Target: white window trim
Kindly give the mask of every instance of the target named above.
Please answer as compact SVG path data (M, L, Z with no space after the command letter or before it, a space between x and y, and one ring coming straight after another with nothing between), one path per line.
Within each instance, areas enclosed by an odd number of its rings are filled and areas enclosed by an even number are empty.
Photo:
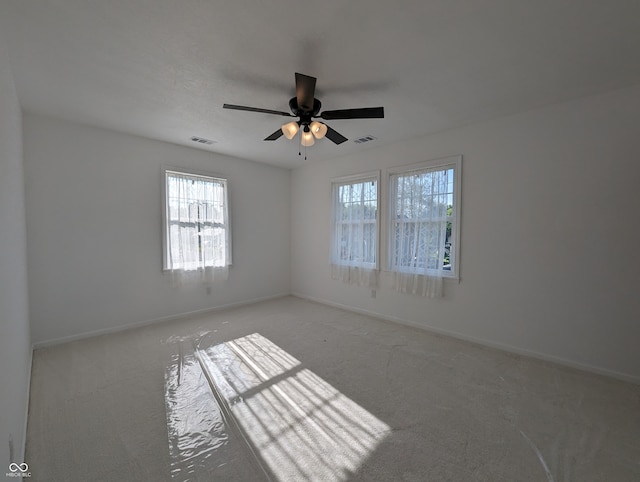
M391 176L398 174L406 174L413 171L436 170L447 167L454 167L454 197L455 203L454 216L456 221L453 236L455 240L455 249L451 255L454 259L452 271L442 271L442 277L446 280L460 280L460 253L461 227L462 155L458 155L389 168L385 170L385 185L388 190L388 194L385 205L387 210L384 214L385 235L379 244L384 244L383 251L385 253L384 272L399 272L412 273L410 270L395 269L392 265L393 256L392 251L393 244L391 237L393 230L391 229L395 190L391 182Z
M377 170L368 172L339 177L331 179L331 192L330 227L330 247L329 260L331 264L343 266L353 266L352 264L341 262L334 260L333 232L334 226L333 212L334 200L334 186L374 180L377 182L376 217L376 263L367 263L366 267L375 270L380 270L380 257L381 251L380 247L381 241L381 222L382 218L381 214L381 171Z
M228 177L213 173L196 169L181 167L170 166L166 165L161 167L162 225L162 272L168 272L172 270L168 266L167 219L168 221L167 189L166 174L171 172L184 175L199 176L223 182L225 186L226 200L227 240L228 266L232 267L232 241L230 216L231 218L229 187L229 181Z

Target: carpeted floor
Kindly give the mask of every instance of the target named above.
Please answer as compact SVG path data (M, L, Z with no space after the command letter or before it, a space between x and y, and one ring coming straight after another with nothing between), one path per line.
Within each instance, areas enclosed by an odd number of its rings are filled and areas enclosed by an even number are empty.
M640 386L513 355L299 299L290 297L36 350L34 355L27 441L26 461L34 481L292 480L523 481L640 481Z

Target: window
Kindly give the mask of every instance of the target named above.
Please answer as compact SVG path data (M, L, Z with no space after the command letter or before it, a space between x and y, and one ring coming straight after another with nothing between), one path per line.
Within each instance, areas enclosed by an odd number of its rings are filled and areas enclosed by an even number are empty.
M459 185L461 165L461 156L426 163L390 172L389 268L394 272L409 275L420 275L428 277L457 277L458 273L460 192ZM402 283L414 284L416 277L412 280L408 277L400 279ZM416 287L404 287L415 292Z
M165 170L165 210L164 251L164 269L171 270L191 271L213 269L226 269L231 262L230 237L227 196L227 180L210 176L169 170Z
M374 271L378 269L378 248L379 172L370 174L337 179L332 182L332 231L331 252L332 276L346 281L373 286L377 282Z

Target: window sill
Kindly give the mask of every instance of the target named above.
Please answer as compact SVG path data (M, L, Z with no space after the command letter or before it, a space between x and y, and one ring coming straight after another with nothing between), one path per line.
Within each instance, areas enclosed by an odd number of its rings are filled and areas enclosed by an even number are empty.
M224 267L208 267L204 270L200 268L195 270L191 270L177 269L173 270L169 268L164 267L162 268L162 272L163 274L170 273L173 271L178 272L195 273L199 273L203 271L231 269L233 265L234 264L229 264L228 266Z
M456 274L450 275L442 275L443 281L450 283L450 282L454 282L459 284L461 281L460 275ZM381 271L390 275L396 274L395 273L408 275L413 274L424 275L421 273L415 273L407 271L398 271L389 269L385 269Z
M378 271L380 267L373 265L368 265L370 266L365 265L353 264L344 263L340 263L332 261L331 264L335 266L344 267L358 268L374 270Z

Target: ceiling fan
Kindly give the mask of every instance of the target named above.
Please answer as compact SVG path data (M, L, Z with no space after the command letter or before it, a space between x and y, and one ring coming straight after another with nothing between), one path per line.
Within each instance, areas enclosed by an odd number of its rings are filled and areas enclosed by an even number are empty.
M278 115L288 117L296 117L300 119L285 124L279 129L263 140L270 141L275 141L283 135L288 139L292 139L301 128L301 145L307 147L314 144L314 139L320 139L326 136L329 140L338 145L348 140L348 139L324 123L313 120L319 118L326 120L377 118L384 118L384 108L380 107L334 110L321 112L321 102L314 97L317 78L295 72L296 90L296 96L289 100L291 113L281 111L236 105L224 104L223 108Z

